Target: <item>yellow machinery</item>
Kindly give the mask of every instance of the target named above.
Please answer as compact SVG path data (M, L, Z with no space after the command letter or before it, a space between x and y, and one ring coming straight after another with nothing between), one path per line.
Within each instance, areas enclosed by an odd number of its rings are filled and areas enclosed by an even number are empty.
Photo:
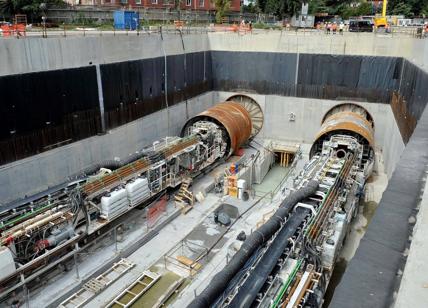
M382 13L381 17L378 17L374 18L374 23L376 28L387 28L388 24L386 16L387 4L388 1L387 0L383 0L383 4Z

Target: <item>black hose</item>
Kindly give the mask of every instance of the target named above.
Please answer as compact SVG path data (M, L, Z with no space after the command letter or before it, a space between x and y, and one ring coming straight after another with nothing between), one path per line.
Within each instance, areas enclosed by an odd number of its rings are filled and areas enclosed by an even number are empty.
M310 212L310 210L306 208L297 208L296 212L289 218L275 239L251 273L247 280L239 288L238 292L229 305L229 307L250 307L254 301L254 300L270 275L282 254L289 244L288 239L296 233L296 229L300 226L305 218Z
M228 284L233 278L243 267L256 250L271 238L280 228L288 215L297 203L312 195L317 191L319 184L317 181L310 181L306 186L292 193L283 201L278 209L270 219L263 225L247 237L240 249L233 257L230 262L225 268L214 276L209 285L203 292L192 301L188 307L195 308L197 307L204 308L211 305L224 291Z

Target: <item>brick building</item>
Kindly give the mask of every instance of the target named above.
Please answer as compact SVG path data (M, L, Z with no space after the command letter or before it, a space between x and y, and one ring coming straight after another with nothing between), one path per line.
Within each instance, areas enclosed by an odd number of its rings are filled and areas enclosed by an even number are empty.
M122 6L130 9L135 8L157 8L159 9L174 8L174 0L77 0L79 2L73 4L83 5L106 6L113 6L118 7ZM209 0L182 0L180 6L181 10L190 10L211 11L215 11L215 5ZM230 11L235 12L239 12L241 7L241 0L231 0ZM74 2L76 0L71 0Z

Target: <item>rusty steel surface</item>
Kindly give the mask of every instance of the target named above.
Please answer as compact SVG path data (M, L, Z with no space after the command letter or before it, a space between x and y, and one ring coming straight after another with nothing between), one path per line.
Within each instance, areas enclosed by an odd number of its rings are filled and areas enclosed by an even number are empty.
M195 123L199 119L210 118L221 124L226 130L230 139L230 149L234 152L238 150L242 144L246 142L250 137L252 130L252 123L250 114L241 104L234 102L224 102L216 105L201 113L187 122L185 126L186 128L188 124Z
M109 174L105 175L98 179L88 183L82 186L82 191L84 195L88 196L104 189L116 183L125 179L135 173L140 172L149 167L150 163L147 159L143 158L135 161L116 170Z
M139 173L144 172L150 166L151 162L146 158L141 158L122 167L116 170L109 174L105 175L98 179L88 183L82 186L82 191L86 197L96 194L116 185L119 182L126 182L129 178L134 176ZM196 137L191 137L180 140L168 146L161 151L166 158L188 147L197 143L198 141Z
M239 104L243 106L247 110L250 115L252 123L252 132L251 137L256 136L261 130L263 126L264 122L264 117L262 109L255 99L249 96L244 94L235 94L227 99L227 102L234 102Z
M368 143L372 148L374 145L374 131L372 127L372 123L365 118L361 115L357 113L348 111L343 111L334 114L328 117L323 124L315 139L317 141L323 136L331 132L338 131L350 131L355 133L363 137Z
M325 114L322 120L321 125L331 116L337 113L342 112L352 112L360 115L366 119L370 122L373 128L374 128L374 123L372 115L367 111L364 107L352 102L346 102L334 106Z
M417 124L417 120L411 113L408 109L408 105L403 96L398 93L394 92L392 98L391 103L391 107L397 124L401 135L404 142L406 146L415 129Z
M194 136L189 136L188 138L184 138L180 140L176 143L172 145L168 146L168 147L161 151L166 158L171 157L169 156L174 155L177 153L190 146L194 145L198 143L198 139Z

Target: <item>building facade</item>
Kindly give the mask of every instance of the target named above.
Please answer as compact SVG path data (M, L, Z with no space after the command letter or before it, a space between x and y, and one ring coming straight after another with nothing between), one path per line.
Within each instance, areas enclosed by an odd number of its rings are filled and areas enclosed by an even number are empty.
M173 9L174 9L175 5L175 0L71 0L73 1L77 1L73 4L78 5L108 6L123 7L127 9L138 8ZM215 11L215 6L212 0L180 0L180 6L181 10ZM231 0L230 11L235 12L239 12L241 8L241 0Z

